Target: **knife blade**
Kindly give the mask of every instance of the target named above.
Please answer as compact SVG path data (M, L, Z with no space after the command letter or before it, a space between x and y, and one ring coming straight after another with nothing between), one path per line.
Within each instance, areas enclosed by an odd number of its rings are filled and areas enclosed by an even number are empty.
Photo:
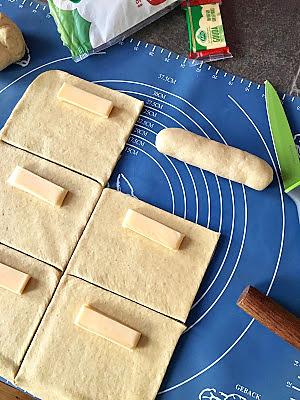
M300 223L300 162L298 153L290 127L283 107L280 99L276 91L270 82L266 80L265 85L265 94L267 111L269 122L271 132L280 168L285 191L292 199L296 204Z

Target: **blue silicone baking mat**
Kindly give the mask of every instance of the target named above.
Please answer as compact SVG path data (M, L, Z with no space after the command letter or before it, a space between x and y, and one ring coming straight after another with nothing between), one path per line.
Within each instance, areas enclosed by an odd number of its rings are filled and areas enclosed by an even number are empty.
M2 126L16 103L32 80L47 69L62 69L89 80L123 91L145 101L145 109L138 121L109 183L110 187L132 195L192 221L221 232L221 240L189 316L186 330L179 343L157 398L164 400L295 400L300 400L300 353L251 319L234 305L243 288L250 284L269 294L298 315L300 307L300 259L299 244L300 230L295 206L283 192L267 120L263 87L259 85L204 64L193 63L164 49L130 39L108 50L105 54L94 56L78 64L71 60L67 49L62 46L47 7L27 0L0 0L0 9L16 20L24 32L30 51L21 66L13 66L0 74L0 126ZM154 144L156 135L163 127L182 127L219 141L245 149L265 159L275 169L275 178L270 187L262 192L257 192L182 163L157 152ZM300 99L283 95L283 103L296 139L300 137Z

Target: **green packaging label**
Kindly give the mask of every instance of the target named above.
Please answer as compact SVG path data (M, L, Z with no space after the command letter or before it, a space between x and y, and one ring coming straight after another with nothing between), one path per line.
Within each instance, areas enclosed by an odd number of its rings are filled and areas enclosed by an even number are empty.
M209 5L187 6L186 13L189 33L190 49L193 52L218 48L226 47L226 43L219 4L207 4Z

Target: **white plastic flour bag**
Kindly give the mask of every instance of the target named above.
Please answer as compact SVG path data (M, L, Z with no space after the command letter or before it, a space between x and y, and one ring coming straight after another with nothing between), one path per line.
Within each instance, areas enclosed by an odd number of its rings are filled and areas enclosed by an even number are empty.
M79 61L108 47L123 39L139 29L163 15L179 4L179 0L49 0L49 4L51 13L54 18L63 42L70 50L75 61Z

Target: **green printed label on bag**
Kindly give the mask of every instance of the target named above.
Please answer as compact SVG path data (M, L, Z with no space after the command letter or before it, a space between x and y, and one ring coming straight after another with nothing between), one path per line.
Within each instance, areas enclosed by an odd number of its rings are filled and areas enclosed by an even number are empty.
M189 31L190 47L193 52L225 47L226 44L219 4L207 4L209 5L189 6L187 8L187 19Z
M91 23L82 17L78 11L76 3L78 3L82 0L72 0L71 4L76 4L69 9L63 10L56 6L56 0L49 0L48 2L51 13L56 23L64 45L70 49L72 56L78 56L86 53L92 50L92 45L90 39Z

